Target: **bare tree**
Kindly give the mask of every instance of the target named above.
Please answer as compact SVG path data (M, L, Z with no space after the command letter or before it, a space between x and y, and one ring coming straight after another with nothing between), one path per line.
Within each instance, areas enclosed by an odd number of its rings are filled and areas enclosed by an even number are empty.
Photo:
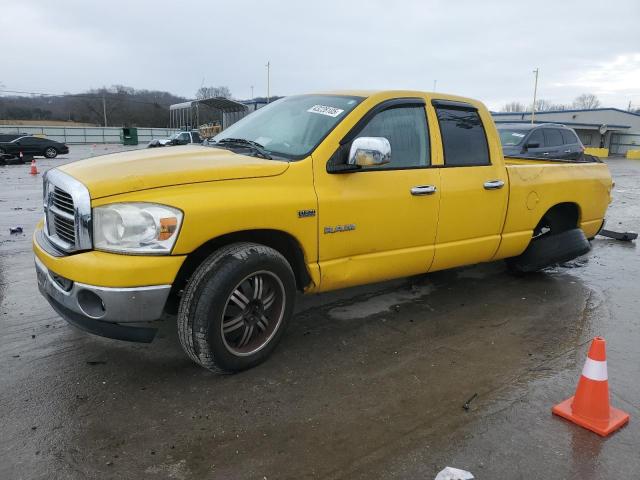
M525 108L524 104L521 103L516 101L512 101L504 105L501 110L502 112L515 113L520 112L524 112Z
M561 104L554 104L548 100L542 99L537 99L535 105L535 112L554 111L559 111L566 110L568 106Z
M230 89L226 86L218 86L216 87L212 86L206 87L202 86L196 93L196 99L203 99L207 98L218 97L231 98L232 95Z
M572 105L574 108L581 109L593 109L597 108L601 106L601 102L595 94L589 93L583 93L575 99Z

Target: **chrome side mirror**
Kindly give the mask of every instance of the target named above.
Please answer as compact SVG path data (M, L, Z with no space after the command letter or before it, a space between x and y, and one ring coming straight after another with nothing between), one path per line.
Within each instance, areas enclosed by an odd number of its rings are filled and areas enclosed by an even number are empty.
M389 141L383 137L359 137L354 140L351 145L348 160L348 165L355 165L363 167L384 165L391 162L391 147Z

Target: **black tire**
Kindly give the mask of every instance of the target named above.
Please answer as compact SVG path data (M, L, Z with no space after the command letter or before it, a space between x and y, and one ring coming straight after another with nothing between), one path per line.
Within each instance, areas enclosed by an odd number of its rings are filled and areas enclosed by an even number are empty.
M58 154L58 152L56 148L54 147L47 147L44 151L44 156L49 159L51 159L55 158Z
M229 373L244 370L262 363L273 351L282 337L293 311L296 288L294 273L286 259L274 249L254 243L235 243L214 252L199 266L189 280L180 302L178 313L178 331L181 345L189 357L203 367L218 373ZM247 301L244 307L239 306Z
M590 245L582 230L578 228L574 228L566 231L555 234L543 235L541 237L533 239L525 251L519 256L506 260L508 268L513 272L517 274L535 272L549 266L568 261L586 253L590 251Z

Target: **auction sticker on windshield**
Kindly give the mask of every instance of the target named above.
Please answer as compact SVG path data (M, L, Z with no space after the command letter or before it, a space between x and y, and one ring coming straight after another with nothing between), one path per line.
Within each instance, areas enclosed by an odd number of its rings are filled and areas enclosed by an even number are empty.
M341 114L344 110L329 106L319 105L312 106L307 112L320 114L325 115L332 117L336 117Z

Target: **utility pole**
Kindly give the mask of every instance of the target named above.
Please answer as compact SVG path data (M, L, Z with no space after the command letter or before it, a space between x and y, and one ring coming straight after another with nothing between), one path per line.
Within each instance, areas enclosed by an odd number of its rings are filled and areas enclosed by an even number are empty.
M434 79L433 85L433 89L434 93L436 91L437 79Z
M267 73L267 103L271 102L270 101L270 61L268 61L267 65L266 63Z
M251 85L251 99L252 99L256 98L254 96L254 87L255 86Z
M104 127L107 127L107 123L106 106L106 101L104 93L102 97L103 109L104 123Z
M537 90L538 77L539 73L539 68L536 68L533 72L535 75L534 92L533 96L533 100L531 116L531 124L534 124L534 120L536 104Z

